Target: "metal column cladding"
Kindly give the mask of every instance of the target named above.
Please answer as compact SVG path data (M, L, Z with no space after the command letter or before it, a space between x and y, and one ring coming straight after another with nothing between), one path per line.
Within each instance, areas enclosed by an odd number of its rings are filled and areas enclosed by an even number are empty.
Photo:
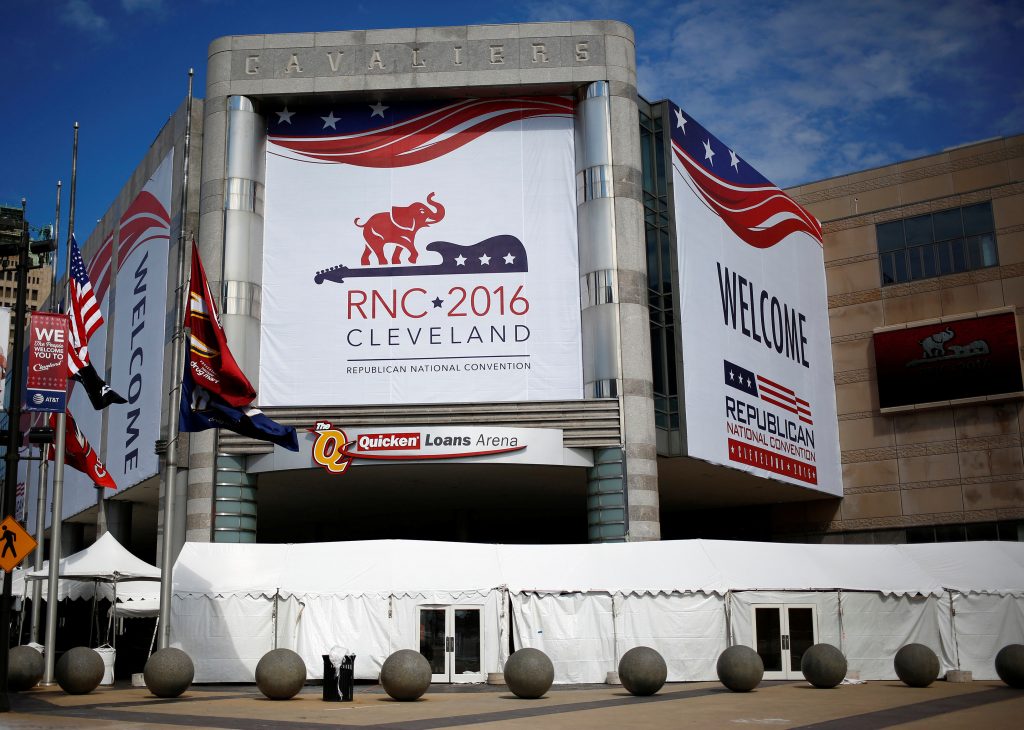
M231 96L228 103L227 174L224 202L224 246L222 323L232 345L232 350L242 369L258 389L263 233L263 215L265 168L266 122L262 115L257 113L251 100L243 96Z
M577 216L580 252L580 276L582 308L584 387L587 398L615 397L620 393L619 322L617 307L617 281L609 92L608 82L600 81L589 85L576 108L576 148Z

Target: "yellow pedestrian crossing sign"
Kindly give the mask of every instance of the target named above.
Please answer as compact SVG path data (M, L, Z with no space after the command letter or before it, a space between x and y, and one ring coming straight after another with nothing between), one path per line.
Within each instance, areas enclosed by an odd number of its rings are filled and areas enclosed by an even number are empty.
M0 567L5 571L10 572L21 563L23 559L37 547L37 541L11 516L7 516L0 524Z

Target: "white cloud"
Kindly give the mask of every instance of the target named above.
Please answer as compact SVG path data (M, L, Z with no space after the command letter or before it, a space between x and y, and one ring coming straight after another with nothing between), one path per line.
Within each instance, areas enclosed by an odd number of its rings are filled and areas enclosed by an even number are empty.
M64 22L84 32L96 35L105 35L110 28L107 19L97 13L91 6L87 0L66 0L61 18Z
M768 4L738 0L693 0L683 3L655 0L642 3L599 0L595 3L561 0L555 7L558 19L617 18L631 24L636 30L639 92L651 101L670 97L777 183L794 184L934 152L944 146L987 135L1019 132L1022 104L1010 69L1023 63L1020 34L1023 24L1019 10L997 0L952 0L939 4L900 0L780 0ZM552 19L547 3L538 2L530 6L533 19ZM921 136L931 139L932 148L922 146Z

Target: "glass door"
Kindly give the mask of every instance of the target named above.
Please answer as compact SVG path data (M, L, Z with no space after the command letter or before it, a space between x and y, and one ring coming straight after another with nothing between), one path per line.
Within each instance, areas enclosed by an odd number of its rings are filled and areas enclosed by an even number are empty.
M419 623L420 651L432 665L432 683L465 683L486 681L482 665L482 647L481 606L424 606L419 608Z
M816 605L773 604L769 605L755 605L753 626L754 636L754 648L761 657L765 668L764 679L797 679L803 677L800 667L803 653L817 641Z

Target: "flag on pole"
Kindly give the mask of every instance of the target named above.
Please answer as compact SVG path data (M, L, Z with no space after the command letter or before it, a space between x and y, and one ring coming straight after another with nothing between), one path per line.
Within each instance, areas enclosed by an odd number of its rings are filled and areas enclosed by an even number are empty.
M78 427L70 411L66 411L65 431L66 435L65 444L65 464L88 475L96 486L117 489L116 483L96 454L84 435ZM55 447L51 445L47 448L48 460L54 461ZM56 414L50 414L50 428L56 428Z
M229 405L239 408L249 405L257 395L255 390L237 364L228 347L197 247L193 241L189 301L183 325L190 330L189 352L187 357L188 367L196 384L210 393L218 396Z
M72 234L69 267L69 282L70 294L69 305L70 323L68 368L70 376L82 383L94 408L100 411L113 403L127 403L126 399L113 390L99 375L91 363L88 348L89 339L104 321L76 241Z
M293 451L299 451L296 428L277 423L250 405L257 394L230 352L209 287L197 247L193 242L190 294L183 324L190 329L190 342L183 375L178 429L183 432L195 432L215 428L223 428L250 438L271 442Z

